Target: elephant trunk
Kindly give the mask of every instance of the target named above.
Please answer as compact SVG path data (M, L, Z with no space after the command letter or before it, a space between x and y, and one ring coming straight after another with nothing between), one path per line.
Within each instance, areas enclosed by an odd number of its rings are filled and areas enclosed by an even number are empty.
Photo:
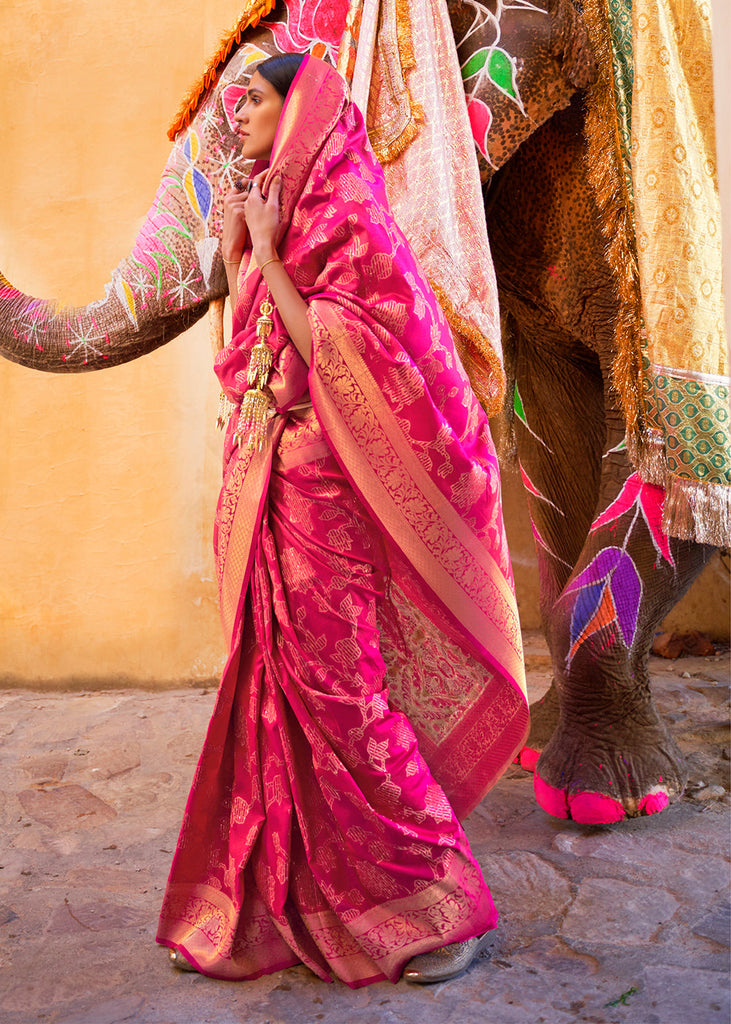
M129 288L118 268L107 288L105 298L81 307L61 307L50 301L35 298L16 290L0 272L0 353L9 360L31 368L52 372L86 372L126 362L152 351L186 330L204 314L213 295L202 295L180 307L157 311L148 306L132 317L133 299L128 293Z
M125 362L151 351L183 332L204 314L211 303L225 295L228 291L220 244L223 215L223 197L239 178L247 176L250 166L240 155L232 115L244 91L249 72L246 63L251 47L242 47L186 132L180 135L174 144L154 199L131 252L114 271L103 298L80 308L68 308L21 293L0 274L0 355L25 366L53 372L85 372ZM267 57L267 52L255 47L255 54Z
M214 202L220 189L195 165L201 147L194 127L173 150L157 193L130 255L114 270L104 298L81 307L68 308L18 292L0 273L0 353L10 360L29 367L54 372L85 372L125 362L151 351L183 332L204 314L211 301L227 293L225 270L219 252L220 202Z

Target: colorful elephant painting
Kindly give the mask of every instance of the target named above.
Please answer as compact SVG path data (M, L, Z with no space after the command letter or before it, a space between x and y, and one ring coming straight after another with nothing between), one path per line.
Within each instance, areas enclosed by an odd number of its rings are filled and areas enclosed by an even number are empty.
M500 293L510 410L509 423L529 502L541 576L541 608L553 662L554 686L535 712L531 748L542 752L535 771L536 798L548 813L594 824L660 811L683 790L685 775L681 756L653 707L646 664L657 625L729 534L729 450L726 370L700 357L700 369L677 380L665 364L653 362L646 339L655 329L642 305L637 251L653 243L631 214L640 197L628 195L620 128L629 115L617 82L632 76L632 32L620 33L600 0L586 0L583 16L569 0L450 0L448 7L483 184L486 222ZM315 52L351 73L359 26L375 5L360 0L310 4L304 0L252 0L176 120L173 147L155 198L131 252L114 271L104 300L71 310L23 294L0 277L0 351L13 362L53 372L83 372L125 362L166 343L212 308L219 313L227 286L220 249L223 195L249 170L238 154L232 119L252 67L267 54L290 50ZM382 9L408 22L409 5L383 0ZM652 395L641 388L654 375Z

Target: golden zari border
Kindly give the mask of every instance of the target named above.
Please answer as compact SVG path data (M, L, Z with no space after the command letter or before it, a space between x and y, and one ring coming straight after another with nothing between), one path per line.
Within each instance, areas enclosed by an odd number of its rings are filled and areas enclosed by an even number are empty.
M388 95L387 107L388 117L379 117L376 125L369 116L369 139L380 164L390 163L403 153L417 136L424 121L424 111L420 104L415 103L406 82L406 74L415 68L416 62L409 9L409 0L383 0L381 20L376 47L378 61L382 77L382 88Z
M431 279L430 284L452 330L458 355L475 394L480 402L488 417L494 417L502 410L506 389L506 377L500 358L488 339L472 324L459 314L445 290Z

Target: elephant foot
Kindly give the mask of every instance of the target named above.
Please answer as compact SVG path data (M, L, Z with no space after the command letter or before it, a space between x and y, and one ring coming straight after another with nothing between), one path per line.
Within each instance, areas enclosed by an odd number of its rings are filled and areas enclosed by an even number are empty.
M654 712L640 727L636 718L631 719L628 726L617 725L600 735L587 737L585 727L573 730L563 721L541 755L534 773L534 791L538 804L552 816L590 825L607 824L660 812L682 793L686 780L683 756Z
M558 694L553 680L548 690L541 699L530 705L531 727L526 744L521 750L514 762L520 765L523 770L533 772L541 753L548 743L555 732L559 721L560 708Z

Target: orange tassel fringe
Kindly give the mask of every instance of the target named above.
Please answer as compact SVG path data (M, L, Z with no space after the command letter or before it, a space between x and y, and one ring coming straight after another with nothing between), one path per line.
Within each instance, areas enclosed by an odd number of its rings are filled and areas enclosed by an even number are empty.
M211 59L207 68L200 79L185 98L168 131L168 138L173 141L181 130L187 128L208 91L216 82L222 68L234 49L241 41L242 34L248 29L254 27L274 9L277 0L248 0L241 15L233 29L223 37L217 50Z

